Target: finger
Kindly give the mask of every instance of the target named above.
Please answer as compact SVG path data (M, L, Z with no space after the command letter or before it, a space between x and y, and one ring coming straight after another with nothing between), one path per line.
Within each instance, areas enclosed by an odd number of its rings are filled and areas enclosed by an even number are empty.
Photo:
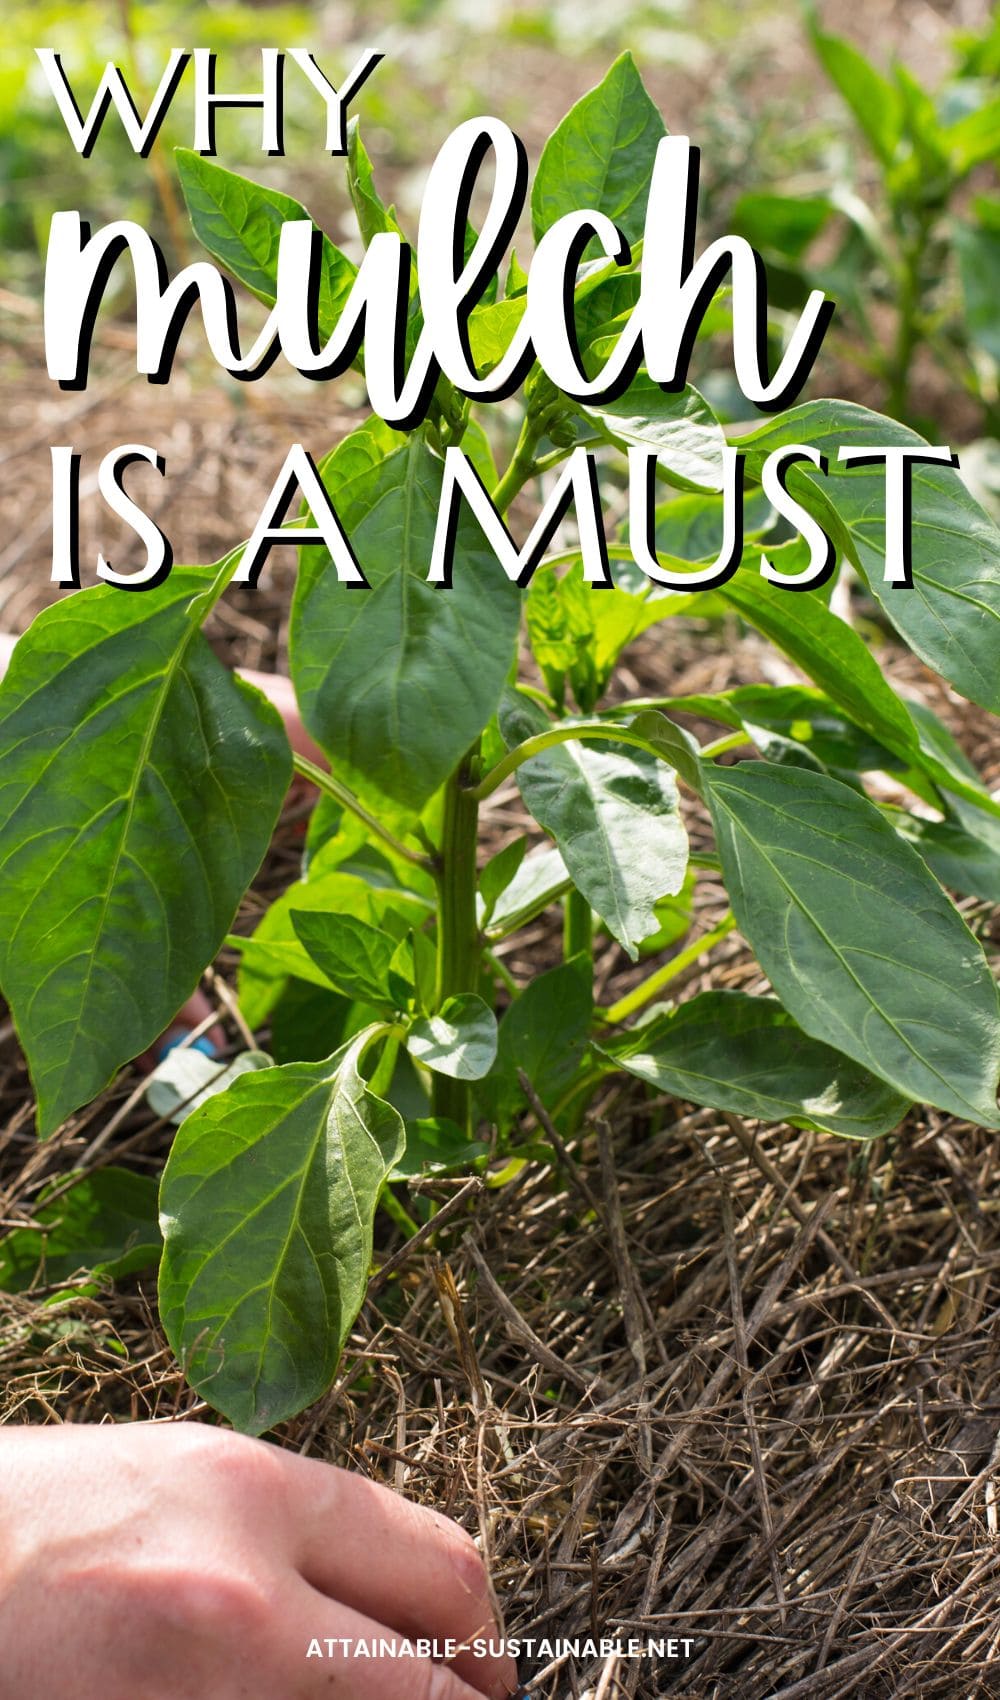
M288 1609L282 1613L287 1647L280 1652L282 1671L288 1685L281 1693L284 1700L293 1680L292 1692L306 1700L314 1695L337 1695L339 1700L398 1700L404 1693L408 1700L481 1700L484 1693L492 1700L510 1700L513 1688L493 1675L490 1686L481 1678L480 1686L471 1686L451 1663L424 1656L398 1631L324 1595L301 1581L290 1591ZM485 1671L487 1659L478 1662Z
M480 1638L497 1642L498 1632L485 1568L471 1538L452 1521L362 1477L313 1460L294 1459L293 1516L298 1546L295 1556L300 1573L314 1588L402 1632L466 1644ZM517 1688L516 1667L507 1655L479 1660L466 1653L455 1660L456 1671L484 1692L510 1693Z

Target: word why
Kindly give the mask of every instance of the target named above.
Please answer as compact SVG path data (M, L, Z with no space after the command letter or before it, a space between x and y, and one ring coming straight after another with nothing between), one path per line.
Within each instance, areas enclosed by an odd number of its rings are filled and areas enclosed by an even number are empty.
M262 47L262 85L260 93L223 94L216 91L216 54L208 49L172 50L144 120L118 65L107 63L88 113L84 118L57 51L40 47L36 52L75 150L85 158L90 158L110 108L114 106L132 150L141 158L148 157L189 63L194 60L194 149L206 156L216 155L216 113L221 109L261 109L261 150L272 156L284 156L283 105L285 52ZM293 49L287 53L324 101L326 112L325 150L337 156L347 151L347 112L349 103L383 58L382 53L364 52L338 89L331 83L308 51Z
M596 589L613 586L594 454L582 447L572 450L524 545L519 548L470 459L462 450L449 446L444 455L442 487L426 582L446 590L452 586L458 526L463 496L506 576L520 587L528 584L570 507L574 507L584 580ZM339 580L350 588L371 588L310 453L300 444L293 444L263 507L231 582L256 586L269 552L277 546L321 546L327 550ZM723 542L717 559L692 570L660 562L655 543L657 450L629 447L630 545L635 563L656 584L687 591L717 587L734 575L743 557L743 505L746 453L730 445L723 450ZM835 544L814 517L788 490L785 481L790 468L804 463L827 475L828 459L812 446L792 443L773 450L763 462L760 475L762 490L777 514L795 527L809 548L808 563L797 573L780 572L762 553L759 571L768 582L790 591L813 589L829 580L837 561ZM98 488L108 507L138 535L146 550L145 565L133 572L120 572L98 555L97 578L127 590L147 590L164 581L174 561L170 542L153 519L124 492L123 478L129 467L143 461L165 476L165 460L146 444L126 444L109 452L99 465ZM885 465L885 582L898 587L912 584L911 478L913 465L943 462L956 467L957 459L947 447L854 446L839 448L838 461L844 465ZM80 455L68 446L53 447L53 581L67 587L80 585L78 534ZM290 525L284 521L297 490L308 506L314 525Z

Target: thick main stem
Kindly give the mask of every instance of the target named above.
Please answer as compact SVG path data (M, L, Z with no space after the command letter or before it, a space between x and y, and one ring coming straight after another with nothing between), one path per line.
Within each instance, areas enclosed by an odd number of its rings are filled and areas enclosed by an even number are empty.
M438 941L436 1002L439 1008L449 997L476 990L481 944L476 907L476 861L478 834L478 804L469 786L478 757L478 744L466 757L446 785L439 873ZM437 1073L434 1080L434 1108L438 1115L447 1116L465 1129L470 1116L469 1091L465 1083Z

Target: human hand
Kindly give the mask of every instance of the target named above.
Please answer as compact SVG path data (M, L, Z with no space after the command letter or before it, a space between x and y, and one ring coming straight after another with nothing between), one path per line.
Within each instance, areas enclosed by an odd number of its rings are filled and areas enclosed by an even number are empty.
M470 1538L451 1521L347 1471L200 1423L0 1428L0 1700L258 1700L301 1700L320 1695L349 1700L437 1700L500 1700L518 1688L513 1660L460 1653L447 1665L420 1658L326 1656L325 1641L423 1638L464 1643L497 1636L484 1567ZM317 1639L325 1656L306 1655Z

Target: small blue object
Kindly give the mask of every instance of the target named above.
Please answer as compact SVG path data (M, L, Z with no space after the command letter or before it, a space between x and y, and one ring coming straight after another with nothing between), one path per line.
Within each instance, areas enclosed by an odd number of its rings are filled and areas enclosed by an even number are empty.
M190 1032L188 1028L170 1029L159 1048L157 1054L157 1061L162 1062L169 1053L187 1039ZM187 1049L196 1050L209 1057L214 1058L218 1055L218 1048L207 1035L202 1035L186 1046Z

